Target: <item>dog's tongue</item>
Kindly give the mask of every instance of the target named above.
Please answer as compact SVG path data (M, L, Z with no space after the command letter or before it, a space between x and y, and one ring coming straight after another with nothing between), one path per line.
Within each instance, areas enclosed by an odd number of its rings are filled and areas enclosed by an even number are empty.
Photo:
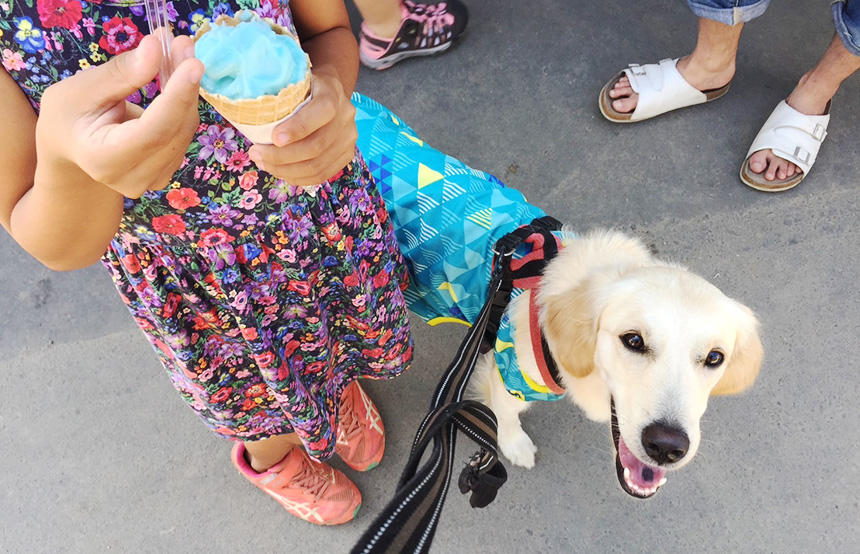
M644 492L654 490L662 484L666 472L658 467L650 466L643 463L632 453L624 442L619 436L618 445L618 453L620 461L625 470L625 476L629 484L633 484L637 488Z

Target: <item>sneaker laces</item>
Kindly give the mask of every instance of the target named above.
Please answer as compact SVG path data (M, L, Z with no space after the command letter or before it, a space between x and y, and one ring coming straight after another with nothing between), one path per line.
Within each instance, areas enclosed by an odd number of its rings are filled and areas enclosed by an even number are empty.
M344 398L341 407L340 412L339 427L343 432L344 437L350 437L356 433L360 427L360 421L358 417L356 417L354 403L354 395L350 395Z
M313 467L314 462L305 456L303 460L301 471L295 475L291 481L296 485L304 489L314 496L317 501L324 496L332 482L324 472Z

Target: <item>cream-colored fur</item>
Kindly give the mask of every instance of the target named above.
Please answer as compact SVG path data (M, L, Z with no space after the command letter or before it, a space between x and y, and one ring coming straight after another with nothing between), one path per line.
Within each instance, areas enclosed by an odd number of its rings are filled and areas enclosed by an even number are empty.
M699 421L706 408L709 394L737 394L752 384L761 365L762 353L757 320L748 308L726 296L710 283L681 267L656 260L640 242L615 231L595 231L581 238L568 234L565 247L547 267L538 292L541 325L571 400L593 421L607 421L610 417L610 396L614 399L620 434L634 455L647 464L656 465L646 454L640 438L643 428L654 422L667 420L685 431L691 442L686 457L663 468L680 468L692 458L700 442ZM498 415L500 452L518 466L533 467L537 448L520 426L519 415L530 405L512 396L503 387L491 352L482 357L470 384L468 395L488 405ZM516 330L514 340L519 366L534 380L541 381L528 338L528 291L508 306ZM641 335L649 350L637 353L626 348L619 337L632 331ZM706 367L703 360L713 349L722 353L725 359L719 367Z

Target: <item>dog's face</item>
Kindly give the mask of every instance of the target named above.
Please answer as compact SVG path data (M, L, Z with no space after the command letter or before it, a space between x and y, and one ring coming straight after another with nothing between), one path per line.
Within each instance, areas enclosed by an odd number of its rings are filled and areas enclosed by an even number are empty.
M653 262L591 276L574 288L546 300L546 333L553 344L553 353L562 370L572 377L584 377L596 371L609 390L611 432L616 451L616 468L620 485L630 495L641 498L652 496L665 481L666 472L682 467L692 459L701 441L700 422L710 395L738 393L752 383L761 364L762 350L757 330L757 321L749 309L728 297L708 282L680 268Z
M701 438L699 422L706 409L709 396L729 370L735 387L739 381L751 382L760 362L748 358L761 356L745 349L761 350L756 337L754 318L748 310L699 277L673 267L648 267L635 270L607 286L604 306L597 319L594 365L611 392L613 437L616 446L619 481L628 493L641 497L651 496L665 480L665 471L679 468L688 463L697 451Z

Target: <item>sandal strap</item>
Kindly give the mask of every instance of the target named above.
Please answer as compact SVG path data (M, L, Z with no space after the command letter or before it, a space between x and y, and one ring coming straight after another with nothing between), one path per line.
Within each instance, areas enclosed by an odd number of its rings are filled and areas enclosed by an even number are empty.
M766 149L770 149L778 156L791 162L800 167L804 174L810 170L816 160L820 147L826 137L830 114L820 115L806 115L799 112L790 106L783 100L775 108L753 141L747 154L747 160L755 152Z
M655 64L630 64L627 69L623 70L629 81L633 90L639 95L636 107L629 120L633 121L644 120L669 111L706 102L707 96L688 83L678 71L676 66L678 59L670 59L666 58Z

